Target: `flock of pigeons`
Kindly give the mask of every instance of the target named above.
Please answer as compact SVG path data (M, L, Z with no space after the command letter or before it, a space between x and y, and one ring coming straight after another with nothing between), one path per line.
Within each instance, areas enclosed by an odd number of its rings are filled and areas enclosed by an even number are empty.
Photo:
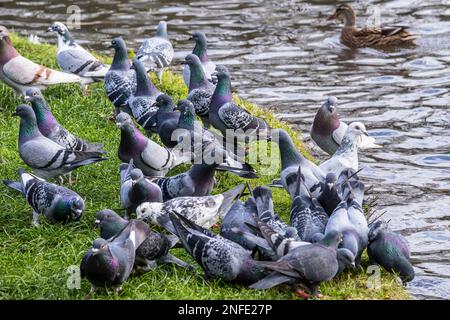
M155 36L143 42L131 64L126 45L122 38L113 39L110 46L115 52L111 66L105 65L75 42L65 25L56 21L48 30L58 36L58 63L63 72L50 69L30 61L15 50L6 28L0 25L0 79L25 98L31 105L21 104L14 114L20 117L19 140L19 156L34 171L34 175L19 168L19 181L4 180L4 184L22 193L33 210L33 224L39 225L39 218L43 215L52 222L80 219L85 208L83 198L64 186L45 181L67 175L76 168L106 160L102 145L89 143L78 138L57 122L40 90L54 84L79 82L85 91L89 83L103 81L106 93L115 108L114 119L121 132L119 149L121 186L120 194L125 217L107 209L98 212L96 216L100 234L81 262L81 275L89 280L93 288L109 286L118 289L128 279L134 267L149 271L160 263L172 263L190 269L194 267L169 253L170 249L181 244L205 272L205 278L221 278L226 281L241 283L256 289L266 289L282 284L302 285L316 296L320 282L330 280L345 269L360 266L361 256L366 247L371 261L399 274L403 281L410 281L414 276L407 244L403 238L390 230L387 223L379 219L369 224L363 210L364 186L358 176L358 148L377 147L361 122L355 122L348 125L339 120L336 110L337 98L329 97L319 109L311 129L311 138L331 157L319 166L303 157L285 130L271 128L264 120L251 114L232 100L230 75L226 67L208 60L206 36L200 32L194 32L195 49L184 60L183 78L189 89L187 98L174 105L171 97L159 91L148 76L148 70L156 71L160 80L163 75L162 70L170 65L174 54L172 45L168 39L166 22L160 22ZM255 170L244 160L248 141L266 139L278 143L281 159L281 176L271 186L285 188L292 200L289 225L275 213L270 186L259 186L253 189L249 185L241 184L221 194L211 195L217 170L225 170L244 178L257 178ZM187 171L174 176L166 176L169 170L183 163L194 163ZM222 142L229 130L237 133L232 144ZM169 233L158 233L148 226L159 225ZM221 220L220 235L209 230ZM246 201L239 200L247 188L250 195ZM303 297L308 296L304 291L296 290ZM137 125L143 128L147 134L143 134ZM163 144L154 142L156 136ZM130 219L135 212L138 219ZM195 120L198 115L202 123Z

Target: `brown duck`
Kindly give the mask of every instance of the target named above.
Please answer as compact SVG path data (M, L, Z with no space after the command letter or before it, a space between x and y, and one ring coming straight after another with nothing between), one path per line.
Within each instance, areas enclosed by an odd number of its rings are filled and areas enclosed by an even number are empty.
M413 44L413 40L417 38L405 29L407 27L399 26L367 27L360 29L356 28L356 15L352 7L347 4L342 4L337 7L332 15L327 18L327 20L339 19L343 21L344 25L341 34L341 42L350 48L373 47L383 47L409 45Z

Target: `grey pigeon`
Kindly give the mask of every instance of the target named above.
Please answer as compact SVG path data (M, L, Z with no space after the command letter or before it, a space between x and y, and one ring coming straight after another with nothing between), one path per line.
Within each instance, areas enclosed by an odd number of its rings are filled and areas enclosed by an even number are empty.
M134 164L137 168L141 169L145 176L158 177L164 176L172 168L182 163L190 161L190 156L183 159L182 155L178 156L174 154L168 149L161 146L145 136L144 136L134 124L130 116L124 112L120 112L116 118L116 125L121 131L121 138L118 150L118 154L119 158L122 162L127 163L132 159Z
M333 212L329 219L325 229L325 235L337 231L343 234L343 238L342 247L349 249L355 255L355 262L358 267L360 264L362 253L367 246L368 240L368 224L361 206L351 195L348 199L344 199Z
M358 144L362 136L364 135L368 136L367 132L363 123L357 122L352 122L348 127L346 134L345 134L340 146L330 159L327 160L320 164L319 167L325 174L334 173L337 177L344 169L351 169L357 172L358 168Z
M336 97L331 96L325 101L316 113L310 132L311 137L321 149L330 155L334 154L340 145L348 128L348 125L340 120L336 110L338 101ZM376 141L371 137L362 137L359 146L361 148L377 148L381 147L373 143Z
M371 263L376 263L380 265L388 271L398 274L404 283L411 281L415 275L414 269L410 261L410 253L407 242L400 234L393 232L385 221L381 220L377 220L370 226L369 235L369 242L367 250Z
M145 202L163 202L162 192L159 186L145 177L140 169L134 167L132 159L128 165L124 163L120 165L121 187L121 198L122 206L125 210L125 216L128 217L130 213L134 212L139 205Z
M75 74L91 80L91 82L103 80L110 67L110 66L104 64L78 44L74 39L66 26L60 22L54 22L47 30L47 32L52 32L57 35L58 43L57 61L60 68L66 72Z
M151 38L145 40L141 45L136 55L139 60L143 62L145 66L156 70L159 79L161 82L162 78L163 69L167 67L171 64L173 58L174 52L172 45L168 38L167 29L167 23L164 21L160 21L158 25L155 36Z
M112 39L111 44L108 48L113 48L115 51L113 61L110 68L106 74L104 82L105 91L110 101L112 102L116 109L116 114L120 110L126 109L129 98L135 93L137 85L136 74L135 70L131 69L131 65L128 57L128 53L126 45L123 39L120 37Z
M214 91L216 87L210 82L209 82L202 65L200 60L195 54L190 54L186 56L184 63L189 67L190 71L190 79L188 89L189 89L187 99L192 102L195 110L196 115L200 117L205 127L209 127L209 108Z
M353 253L349 250L345 248L338 248L337 251L337 258L339 266L337 275L338 274L342 273L344 270L349 269L354 269L355 267L355 257Z
M157 97L155 104L157 111L155 115L152 120L151 127L152 132L158 132L160 127L167 121L170 123L169 130L172 130L173 127L178 126L178 122L180 115L175 106L171 97L166 94L162 94ZM164 128L159 132L163 132ZM150 129L144 128L148 131Z
M209 122L212 126L220 131L225 138L228 130L232 130L234 132L237 139L246 141L256 139L270 139L270 127L264 120L253 115L243 108L233 102L232 96L230 75L228 69L222 65L218 65L216 68L216 72L218 80L214 93L211 99L209 114Z
M102 152L97 152L77 151L66 149L55 142L45 137L39 130L37 124L36 117L32 108L26 105L21 105L16 108L15 114L21 118L20 123L18 144L19 146L19 154L21 158L27 165L31 167L38 176L45 179L57 177L64 175L81 166L105 160L107 159L102 157Z
M28 204L33 208L33 218L32 222L35 226L39 225L39 215L44 214L46 218L52 222L65 222L69 220L76 220L80 219L85 207L84 200L76 193L64 187L53 184L46 181L26 172L21 167L19 170L20 181L2 180L5 185L23 194L27 200Z
M121 289L121 285L129 278L135 262L135 251L141 244L145 240L145 236L136 232L136 224L140 221L131 221L121 232L108 240L101 238L94 240L92 247L84 256L80 265L80 274L82 278L87 278L92 286L91 292L96 290L99 287L112 287L117 291Z
M363 182L359 178L357 174L361 169L359 171L355 171L351 169L344 169L340 174L336 183L338 186L338 190L340 194L341 199L345 199L351 196L361 207L363 204L365 187Z
M258 218L264 223L268 225L276 232L288 238L299 240L296 228L288 225L277 215L274 211L272 196L272 191L268 187L260 186L254 189L252 193L255 200L257 206L257 210Z
M178 108L181 112L176 129L170 131L169 125L160 128L170 134L170 139L177 141L176 149L183 153L190 152L192 155L192 161L197 164L218 165L216 169L229 171L241 177L248 178L256 178L257 176L252 166L240 160L240 158L231 151L227 150L221 141L215 134L199 125L195 120L195 113L194 108L191 102L187 100L181 100ZM161 141L169 140L169 137L160 132Z
M239 244L243 247L248 250L254 251L257 245L252 241L247 239L241 235L236 232L237 229L243 233L253 233L253 230L246 224L255 225L253 215L257 213L257 209L256 204L253 198L249 197L245 202L238 200L234 203L230 209L225 215L222 222L220 232L221 236Z
M190 39L195 41L195 46L192 53L198 57L201 63L203 70L208 81L212 81L212 75L217 67L214 62L210 61L207 51L207 40L205 34L198 31L193 33ZM188 88L190 87L190 82L191 72L190 67L186 66L183 70L183 78L185 83Z
M297 184L298 181L297 176L299 166L301 166L301 171L305 184L299 187L302 189L302 194L306 194L310 193L316 198L320 193L320 188L321 184L325 179L325 174L318 166L311 161L305 158L297 149L288 133L282 129L275 129L272 134L273 139L278 142L281 159L281 172L280 181L282 185L294 200L296 194Z
M218 222L219 218L223 218L236 200L241 194L245 187L243 184L241 184L221 194L199 197L181 197L170 200L163 203L152 203L146 202L139 206L136 211L138 218L156 225L160 225L173 232L173 227L170 223L169 216L169 212L175 211L202 227L209 228Z
M312 197L310 193L303 194L300 185L305 183L301 171L301 166L299 166L297 188L296 195L293 201L292 208L290 214L290 222L292 226L296 228L300 239L304 241L311 242L315 233L323 234L328 220L328 215L317 199Z
M251 285L250 288L257 289L267 289L283 283L294 284L299 283L305 285L311 292L314 296L318 294L318 288L321 282L331 280L337 273L339 268L336 251L343 236L338 232L331 232L320 242L298 247L276 261L261 261L257 264L273 271L270 275L263 279Z
M75 136L63 127L56 119L53 115L45 99L39 89L31 88L26 90L26 95L25 99L30 102L36 117L37 123L39 130L44 136L60 145L61 146L67 149L78 151L85 151L104 152L101 144L91 144Z
M245 249L238 244L201 227L180 215L169 212L170 219L186 251L192 256L205 272L204 276L206 280L218 278L228 282L244 284L249 284L259 280L265 275L261 268L251 256L251 251Z
M134 118L142 127L148 131L152 130L151 129L150 125L158 109L155 105L156 100L161 93L154 85L148 75L142 62L135 58L134 57L132 68L136 73L136 77L137 85L135 93L131 95L128 101L128 106L131 113Z
M17 95L20 96L24 95L26 90L33 87L38 88L42 90L52 85L68 83L78 83L84 87L86 79L81 78L75 74L71 74L54 70L38 64L20 55L12 44L8 31L4 26L0 26L0 79L7 85L14 89Z
M136 222L136 232L141 234L145 239L140 246L136 248L136 256L135 265L141 266L145 270L153 267L158 263L173 263L183 267L191 269L192 266L175 257L168 252L179 241L178 237L171 235L166 236L166 235L152 231L146 223ZM119 233L128 225L129 221L121 217L114 211L107 209L97 212L95 221L100 230L100 236L105 240L109 239Z

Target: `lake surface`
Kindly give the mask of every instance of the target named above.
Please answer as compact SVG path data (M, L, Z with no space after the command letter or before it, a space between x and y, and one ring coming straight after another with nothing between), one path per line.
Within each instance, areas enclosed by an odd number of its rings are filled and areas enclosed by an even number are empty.
M412 253L412 260L417 274L415 280L408 285L408 289L417 298L450 298L450 111L450 0L405 1L357 1L354 5L359 15L358 24L363 26L369 14L369 6L380 4L381 22L410 25L413 32L420 35L417 47L386 52L370 49L350 50L339 43L340 25L324 20L334 9L335 1L128 1L80 1L75 2L82 9L81 29L72 32L76 39L91 49L104 50L113 36L123 36L129 46L137 49L139 42L152 33L158 21L163 19L168 22L170 35L176 51L176 58L180 59L192 50L193 44L187 40L191 31L200 30L208 34L210 58L230 67L234 88L241 96L271 110L297 128L317 155L325 159L324 154L310 141L308 133L315 112L328 95L338 96L340 117L347 122L361 120L383 148L361 152L361 166L365 168L361 173L368 185L374 185L370 194L380 196L376 208L380 212L387 211L384 218L391 219L390 226L407 237ZM44 32L51 22L56 20L67 21L67 7L72 1L4 1L0 2L0 23L23 34L35 34L53 43L55 39Z

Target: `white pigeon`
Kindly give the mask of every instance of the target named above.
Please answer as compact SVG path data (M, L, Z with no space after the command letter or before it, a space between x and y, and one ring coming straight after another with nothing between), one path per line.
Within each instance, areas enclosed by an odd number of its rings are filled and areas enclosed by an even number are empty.
M82 77L89 78L91 82L103 80L110 67L110 66L104 64L87 51L76 42L65 25L60 22L54 22L47 30L47 32L52 32L56 34L58 39L58 47L57 58L58 64L65 72L77 74Z
M346 169L351 169L358 172L358 147L363 136L369 136L363 123L359 122L352 122L348 127L346 134L345 134L339 147L331 158L319 165L319 168L326 174L333 173L338 177L342 171Z
M38 64L20 55L14 47L10 38L8 30L4 26L0 26L0 79L7 85L13 88L19 97L20 96L25 95L26 90L33 87L43 90L52 85L67 83L79 83L83 88L86 84L86 79L82 78L77 75L64 72L57 71Z

